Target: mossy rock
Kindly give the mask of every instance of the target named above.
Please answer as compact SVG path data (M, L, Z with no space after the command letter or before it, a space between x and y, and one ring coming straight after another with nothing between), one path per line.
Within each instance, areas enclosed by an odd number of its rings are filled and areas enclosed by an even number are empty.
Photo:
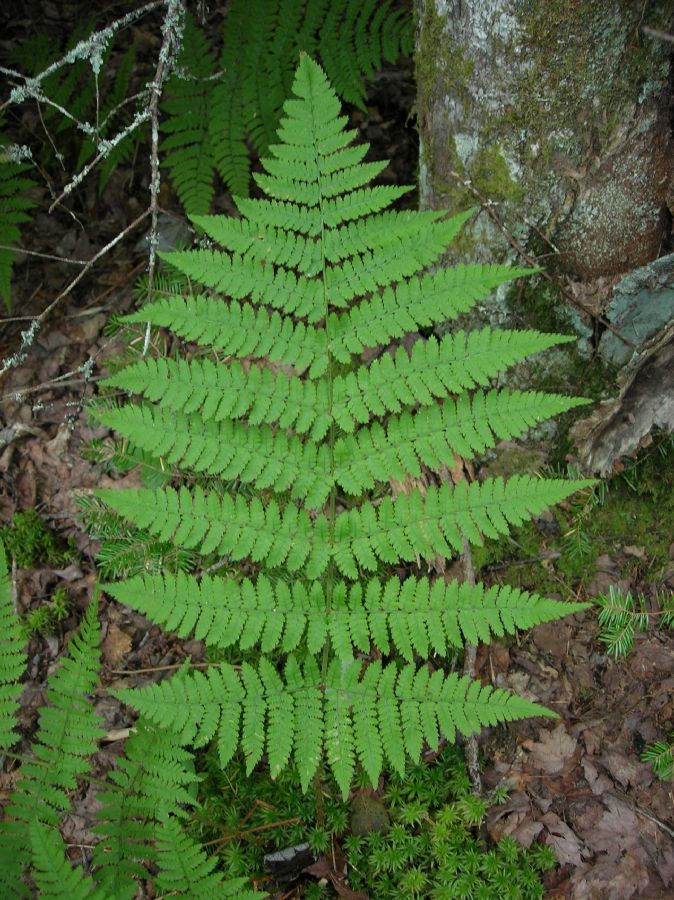
M390 816L383 802L371 795L359 793L351 801L350 824L352 833L357 836L363 836L373 832L386 832L390 826Z

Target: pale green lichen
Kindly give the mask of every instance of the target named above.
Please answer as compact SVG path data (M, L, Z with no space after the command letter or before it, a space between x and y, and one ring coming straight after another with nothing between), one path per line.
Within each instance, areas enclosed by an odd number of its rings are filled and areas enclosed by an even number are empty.
M519 131L525 135L528 143L539 142L539 155L545 159L554 150L576 154L594 150L610 139L627 106L632 106L638 96L642 102L660 90L669 65L667 48L661 43L641 35L640 24L647 24L667 30L671 16L671 3L661 2L652 5L645 22L643 7L629 0L607 5L605 0L581 0L571 5L565 0L548 0L532 3L528 0L521 0L517 5L519 30L514 42L504 49L506 54L517 55L515 101L506 114L493 124L497 132L507 122L514 136Z
M643 222L656 220L659 210L637 179L653 172L650 166L628 168L633 139L642 130L648 147L652 132L644 106L667 83L668 47L642 34L641 24L668 31L671 3L658 0L644 12L641 4L621 0L608 7L604 0L581 0L571 5L563 0L490 0L475 13L480 22L451 18L440 0L419 4L420 41L417 53L419 76L422 198L429 204L456 212L479 203L478 194L494 207L507 230L532 256L552 260L558 237L564 232L563 263L573 268L572 254L596 269L614 248L611 242L637 234ZM510 373L510 380L601 398L614 389L615 368L586 362L593 347L594 329L559 292L542 280L531 280L521 294L491 298L474 315L471 323L487 321L581 334L579 346L561 348ZM513 258L512 246L484 212L452 249L452 258L492 261ZM617 167L612 190L603 191L605 180L597 181L601 161L609 155ZM477 26L502 12L510 16L506 28L486 28L484 36L474 35ZM455 46L462 27L472 29L464 47ZM626 147L624 171L620 170L620 141ZM497 71L504 81L496 83L492 77Z
M416 78L419 89L418 96L427 100L432 98L451 97L460 102L466 102L468 98L467 86L474 70L474 63L448 33L446 19L436 11L435 0L425 0L417 3L417 18L420 23L419 38L414 57ZM431 110L425 109L419 111L422 118Z

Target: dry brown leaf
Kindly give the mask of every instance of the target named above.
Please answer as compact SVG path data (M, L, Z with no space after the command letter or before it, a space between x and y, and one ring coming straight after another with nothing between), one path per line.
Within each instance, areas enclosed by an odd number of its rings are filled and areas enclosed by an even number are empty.
M524 741L523 745L530 753L530 761L538 768L550 775L560 773L574 753L577 745L577 739L567 734L564 726L561 722L551 732L541 728L538 741L534 742L529 740Z
M132 645L132 640L130 636L116 625L110 623L106 637L102 644L101 648L105 662L109 666L113 668L122 660L131 649Z
M572 829L552 811L542 817L541 821L548 831L547 844L552 847L558 860L562 865L566 864L579 867L583 861L583 855L586 850L584 845ZM589 856L589 851L584 854Z

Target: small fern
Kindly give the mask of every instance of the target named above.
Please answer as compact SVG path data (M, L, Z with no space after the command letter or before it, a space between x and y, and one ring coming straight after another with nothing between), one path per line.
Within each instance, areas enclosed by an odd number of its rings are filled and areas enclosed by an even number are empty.
M65 856L65 844L58 830L53 828L49 828L34 819L29 826L30 844L34 865L34 876L36 885L40 892L39 896L45 900L85 900L105 900L110 896L97 886L92 878L86 876L81 867L73 868Z
M94 863L97 869L96 878L106 891L106 895L121 900L135 897L137 886L136 879L148 878L147 862L155 859L157 851L154 845L157 822L170 811L180 811L179 805L192 806L194 801L190 788L196 782L191 754L175 745L170 736L140 722L137 732L128 739L123 757L109 775L109 786L97 796L103 806L98 814L99 822L95 830L103 838L94 849Z
M206 290L194 295L164 297L127 318L167 328L212 350L211 358L140 361L110 377L107 385L142 394L147 399L93 414L142 449L160 454L182 483L178 488L96 491L110 509L159 540L198 554L205 563L242 564L241 578L156 573L107 587L112 595L181 635L196 634L215 647L260 648L256 664L213 666L204 673L183 668L176 677L139 691L118 692L150 721L199 747L215 739L223 766L242 745L249 773L265 756L273 776L294 760L305 790L325 757L345 796L358 762L375 785L385 763L401 773L407 756L418 759L421 749L498 722L551 713L524 699L444 671L439 658L464 643L523 628L584 608L584 604L564 604L505 588L488 590L430 581L421 575L427 560L463 552L464 538L475 544L502 534L589 483L521 476L427 487L388 497L387 484L453 463L456 452L471 455L581 402L540 393L486 389L503 369L568 337L492 329L419 339L409 351L402 346L365 365L360 352L458 316L503 282L528 272L499 266L466 266L424 274L464 224L468 214L445 220L441 213L394 213L384 211L406 188L366 186L384 164L362 162L367 146L353 144L336 95L319 65L303 55L271 154L256 180L268 199L237 201L241 218L194 216L193 222L222 247L164 254L164 260ZM404 582L389 572L402 561L413 567ZM286 657L280 669L265 656L273 651Z
M20 877L30 860L30 847L26 840L26 831L31 824L57 827L62 815L70 806L69 792L76 788L79 780L89 771L89 758L97 749L97 741L104 735L88 695L97 684L99 659L99 628L97 618L97 603L94 599L88 608L79 633L71 640L68 657L64 658L50 680L47 696L49 705L41 708L37 735L32 745L33 759L23 764L16 791L8 804L0 848L0 871L5 885L14 896L25 893Z
M22 689L19 681L24 671L26 663L26 654L23 646L21 625L12 604L12 591L4 546L0 539L0 751L10 749L18 739L14 731L15 718L18 708L18 700Z
M212 856L208 858L202 848L182 830L177 818L166 816L157 830L158 868L157 882L161 889L169 894L199 900L223 900L228 897L237 900L261 900L265 895L248 888L248 879L243 877L223 881L218 874L213 871L217 859Z
M645 762L649 762L658 778L665 781L671 781L674 775L674 731L670 737L670 742L658 741L648 745L641 755L641 759Z
M188 15L178 71L166 87L169 99L162 104L167 118L163 121L165 162L181 202L189 214L207 213L213 196L213 178L216 171L233 194L244 197L249 191L250 165L246 137L260 156L265 154L275 137L284 101L289 95L298 54L300 50L318 56L340 97L364 109L366 77L371 77L384 61L394 62L400 54L412 52L412 22L407 10L392 10L391 3L371 0L263 0L234 0L229 6L225 22L223 49L218 62L203 33Z
M124 756L119 757L96 796L100 805L95 832L101 837L93 852L93 877L87 877L81 867L72 868L59 828L62 816L70 809L70 797L88 775L90 758L103 734L88 695L98 682L99 642L96 599L88 607L79 634L70 640L69 653L48 681L48 706L41 708L38 731L28 756L22 764L16 790L10 797L0 824L0 875L3 897L31 896L29 875L42 897L63 900L133 899L140 883L153 878L150 863L158 865L157 882L167 890L185 898L232 897L261 900L263 894L246 889L247 879L222 880L214 871L218 857L210 857L182 831L180 820L185 818L187 809L195 806L197 780L192 754L176 744L175 736L141 722L126 743ZM17 741L13 729L18 704L19 680L26 663L18 617L13 610L4 550L0 541L0 750L6 750Z

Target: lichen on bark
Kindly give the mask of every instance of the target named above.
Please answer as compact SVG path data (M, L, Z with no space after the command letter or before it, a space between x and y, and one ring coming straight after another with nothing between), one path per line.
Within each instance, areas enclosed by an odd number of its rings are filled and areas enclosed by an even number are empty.
M668 102L669 53L667 47L640 32L641 24L667 29L672 9L668 2L651 3L647 9L629 0L608 4L601 0L478 0L418 0L419 40L417 48L418 106L421 147L421 205L458 210L479 195L497 204L510 230L525 237L532 223L568 257L557 262L586 278L624 271L653 257L666 225L663 200L672 170ZM502 239L495 235L487 253L506 252Z
M674 247L671 224L674 211L674 117L672 47L643 30L671 31L674 20L671 0L614 0L447 0L416 0L418 39L416 56L420 145L420 201L422 208L446 208L453 212L478 204L481 209L470 232L463 235L448 262L469 259L490 262L537 260L555 280L558 289L550 292L543 280L530 280L524 294L498 293L478 312L482 320L557 330L560 318L582 338L576 348L546 358L546 369L510 373L514 380L534 375L546 383L571 386L582 379L580 392L599 397L614 386L615 365L628 356L634 361L646 347L641 334L653 337L644 323L668 318L662 310L671 300L670 284L658 285L658 294L647 299L617 296L627 273L643 268ZM625 303L640 326L620 352L605 354L608 365L587 362L582 356L615 344L619 311ZM652 303L653 309L632 311L632 303ZM590 367L594 389L586 390Z

